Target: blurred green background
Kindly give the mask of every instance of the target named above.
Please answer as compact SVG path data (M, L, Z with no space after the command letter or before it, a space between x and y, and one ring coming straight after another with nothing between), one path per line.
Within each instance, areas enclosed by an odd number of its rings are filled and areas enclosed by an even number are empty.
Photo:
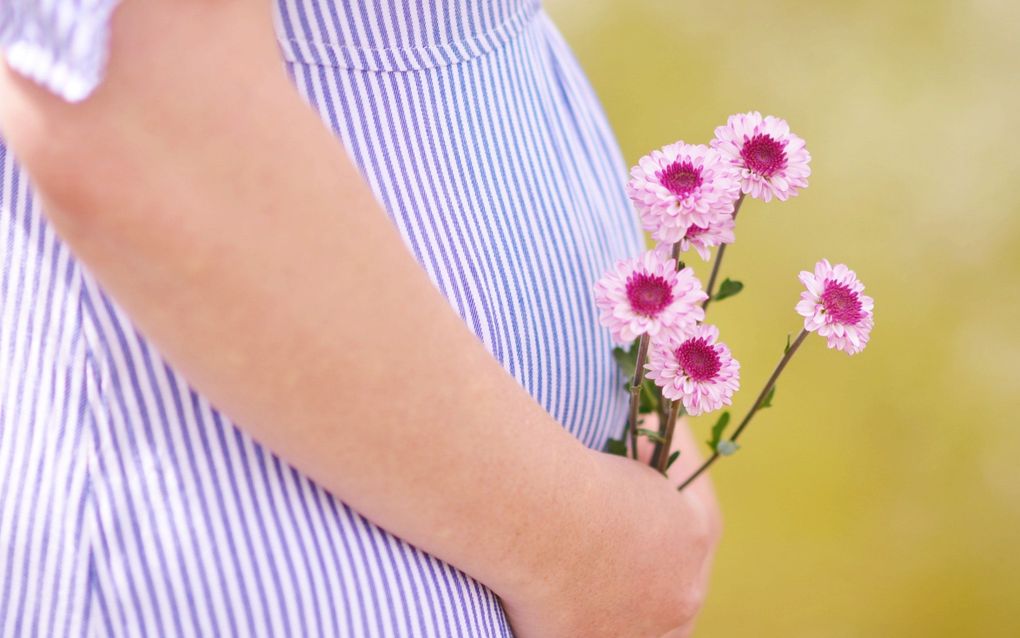
M713 469L727 525L709 598L696 636L817 637L1020 637L1020 287L1020 4L1013 0L929 1L773 1L715 3L671 0L547 0L547 6L590 76L629 161L676 139L705 143L730 113L753 110L786 118L813 155L810 187L788 203L745 203L723 272L748 284L743 294L712 307L709 315L744 366L736 413L742 414L801 322L793 309L801 288L795 276L823 256L852 266L876 301L876 327L866 352L852 358L824 347L824 339L812 337L779 384L775 408L762 413L742 439L743 450ZM708 416L694 423L700 435L710 427ZM704 278L708 269L692 254L695 267Z

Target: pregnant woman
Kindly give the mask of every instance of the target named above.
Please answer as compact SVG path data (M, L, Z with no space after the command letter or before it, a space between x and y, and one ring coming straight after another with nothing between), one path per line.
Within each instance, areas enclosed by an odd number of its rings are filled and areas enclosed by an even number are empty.
M637 252L642 242L621 185L625 174L614 139L580 70L536 0L122 0L0 0L0 598L0 636L687 636L701 602L720 522L707 478L684 492L643 464L597 451L623 426L626 397L592 299L591 285L615 260ZM698 462L690 437L679 436L687 469Z

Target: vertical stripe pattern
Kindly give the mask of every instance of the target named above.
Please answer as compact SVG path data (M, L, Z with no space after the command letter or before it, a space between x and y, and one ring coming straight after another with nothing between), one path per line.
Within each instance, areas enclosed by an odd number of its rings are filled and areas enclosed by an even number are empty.
M67 100L77 101L85 98L100 81L107 54L106 47L109 18L119 0L0 0L0 45L3 49L6 62L14 69L42 84Z
M498 598L480 582L376 526L252 440L171 368L48 226L25 175L0 144L0 636L510 636ZM531 395L586 445L598 448L621 428L627 403L607 332L598 326L592 283L616 260L637 252L642 243L623 189L624 167L603 114L576 62L536 0L278 0L275 17L283 62L301 94L348 150L428 276L488 349ZM85 11L89 3L49 0L34 5L0 0L0 17L16 6L22 24L44 24L55 5ZM40 31L19 31L10 23L0 28L0 46L28 38L45 47ZM60 56L66 34L54 27L51 56ZM49 75L36 78L50 86L64 81Z

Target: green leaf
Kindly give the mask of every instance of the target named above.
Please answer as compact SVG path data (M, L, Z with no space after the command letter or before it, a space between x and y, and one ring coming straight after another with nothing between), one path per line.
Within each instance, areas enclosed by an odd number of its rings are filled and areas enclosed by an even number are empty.
M606 445L606 452L612 455L623 456L627 456L627 447L625 441L621 439L608 438Z
M642 384L640 395L639 413L645 414L658 412L659 408L661 395L658 386L654 384L651 380L645 379Z
M721 283L718 291L715 296L715 300L718 301L734 296L741 292L744 287L742 282L727 278Z
M777 386L774 383L760 404L759 409L763 409L772 407L772 402L775 395Z
M656 431L643 428L639 428L637 431L638 435L642 435L655 442L660 443L664 443L665 439Z
M680 454L680 450L675 450L670 456L667 462L666 469L668 470L671 465L679 458Z
M625 350L618 347L613 349L613 356L625 377L631 380L634 375L640 340L635 340L629 349Z
M787 338L787 340L786 345L784 349L784 355L788 354L792 344L791 339L792 335L788 333Z
M730 413L727 411L722 414L712 428L711 433L711 439L707 443L714 452L722 438L723 433L730 420Z
M716 450L721 456L729 456L734 454L741 448L737 443L731 440L725 440L718 443Z

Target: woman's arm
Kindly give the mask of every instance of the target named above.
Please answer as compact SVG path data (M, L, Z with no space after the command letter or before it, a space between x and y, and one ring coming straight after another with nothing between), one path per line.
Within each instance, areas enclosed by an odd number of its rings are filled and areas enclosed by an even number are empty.
M384 528L477 577L501 596L520 635L653 635L687 623L697 607L703 567L715 539L714 505L704 491L678 494L656 473L631 461L590 451L550 418L487 353L414 261L340 145L296 93L281 67L265 4L248 0L125 2L115 17L108 79L91 99L69 106L5 69L0 72L0 129L34 180L57 231L166 357L210 400L260 441Z

